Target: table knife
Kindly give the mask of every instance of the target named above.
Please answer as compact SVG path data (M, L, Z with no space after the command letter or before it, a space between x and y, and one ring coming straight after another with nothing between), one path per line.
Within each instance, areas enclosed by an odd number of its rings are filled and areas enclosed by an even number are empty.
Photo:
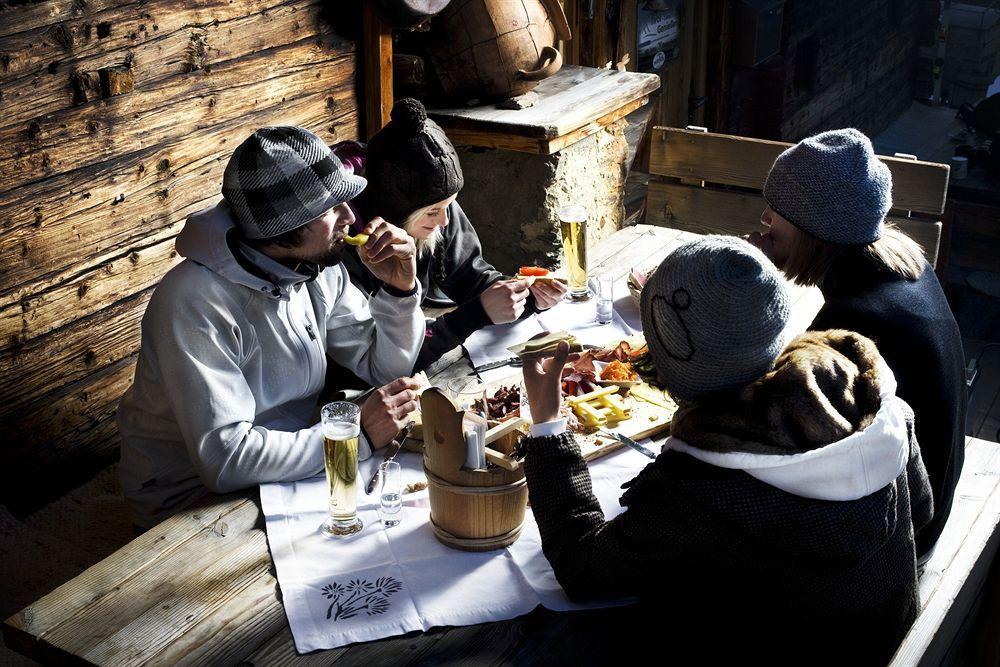
M658 456L652 451L631 438L622 434L608 431L601 431L604 433L618 440L624 444L634 449L644 455L652 459L654 459Z
M514 366L521 366L521 360L518 356L505 359L488 363L478 366L473 367L473 371L477 373L498 368L509 365Z

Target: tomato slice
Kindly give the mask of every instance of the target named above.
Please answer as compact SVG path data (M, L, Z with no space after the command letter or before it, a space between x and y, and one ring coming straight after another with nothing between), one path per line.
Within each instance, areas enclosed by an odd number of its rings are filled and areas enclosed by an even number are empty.
M530 266L522 266L519 270L519 274L523 276L539 277L547 275L549 272L548 270L540 267Z

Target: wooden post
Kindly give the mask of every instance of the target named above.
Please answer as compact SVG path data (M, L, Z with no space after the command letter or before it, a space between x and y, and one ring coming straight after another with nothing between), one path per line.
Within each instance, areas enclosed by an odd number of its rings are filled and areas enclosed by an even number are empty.
M692 74L689 107L689 116L688 121L703 125L705 120L705 111L704 106L707 100L707 81L709 18L709 3L705 0L700 0L696 6L694 14L692 61Z
M378 18L371 4L366 2L364 6L364 55L365 99L364 108L366 137L369 139L389 121L393 101L392 52L392 29Z
M706 87L708 97L706 113L707 119L701 124L708 125L714 132L728 132L729 91L731 86L732 73L730 64L731 58L734 5L733 0L725 0L719 3L710 4L709 30L713 37L709 41L708 56L712 72L706 76L709 83Z
M637 35L638 7L638 0L621 0L619 9L620 15L618 28L617 49L615 55L616 63L622 61L627 55L629 60L626 64L626 71L638 71Z
M580 46L582 43L582 22L580 18L579 3L575 0L564 0L563 4L564 8L564 12L572 33L572 39L569 41L560 41L560 49L563 55L564 64L571 65L580 65Z

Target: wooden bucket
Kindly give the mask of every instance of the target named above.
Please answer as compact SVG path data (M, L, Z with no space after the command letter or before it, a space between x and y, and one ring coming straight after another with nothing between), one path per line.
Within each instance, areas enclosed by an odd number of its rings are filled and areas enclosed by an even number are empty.
M523 467L512 470L497 468L486 470L462 469L467 455L462 427L463 413L435 387L425 391L421 398L424 440L424 468L428 483L432 526L437 539L448 546L467 551L487 551L511 545L519 537L524 519L528 493Z

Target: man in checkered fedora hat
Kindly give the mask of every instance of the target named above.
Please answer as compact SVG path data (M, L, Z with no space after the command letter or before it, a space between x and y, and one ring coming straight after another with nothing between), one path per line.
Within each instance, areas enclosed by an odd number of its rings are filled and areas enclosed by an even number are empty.
M165 275L151 299L142 322L142 345L133 385L124 395L117 414L122 443L120 478L137 526L147 527L212 492L223 493L265 482L297 480L323 471L322 433L314 417L326 374L328 356L377 388L363 403L360 459L392 440L416 405L417 382L410 376L424 333L413 240L399 228L376 218L363 227L369 238L358 254L385 286L369 299L352 284L340 260L354 216L347 202L363 190L367 180L349 173L321 138L300 127L268 127L255 131L233 154L224 173L221 203L190 216L175 243L184 260Z

